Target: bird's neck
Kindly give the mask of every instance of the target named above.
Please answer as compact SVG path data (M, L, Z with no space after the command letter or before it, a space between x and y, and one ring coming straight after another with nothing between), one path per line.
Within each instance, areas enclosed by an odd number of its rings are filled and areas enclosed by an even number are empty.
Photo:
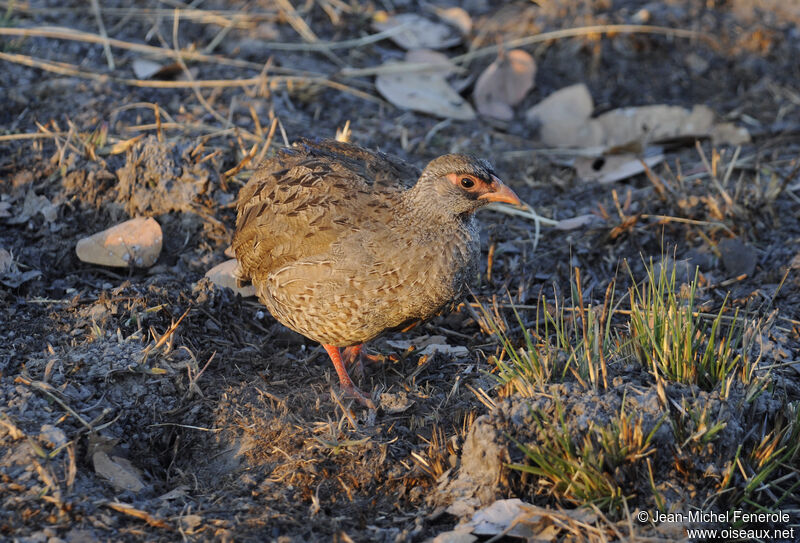
M396 216L402 220L421 225L430 225L434 227L453 227L457 228L471 221L473 213L459 213L454 207L450 201L447 194L439 194L433 184L421 180L416 185L404 192L401 202L401 209L396 210Z

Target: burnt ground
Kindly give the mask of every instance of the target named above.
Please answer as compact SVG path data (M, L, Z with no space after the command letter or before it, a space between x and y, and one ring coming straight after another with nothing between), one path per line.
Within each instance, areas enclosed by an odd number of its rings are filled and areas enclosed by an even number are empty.
M350 120L353 142L397 154L420 165L442 153L466 151L491 159L503 179L541 215L557 219L595 213L598 221L572 230L545 229L536 241L531 221L491 211L482 211L484 257L474 296L513 319L503 299L523 307L569 295L573 269L580 270L585 303L602 303L607 286L616 276L620 293L631 283L623 262L643 279L643 261L669 254L699 266L702 308L713 313L724 302L764 322L762 367L774 366L766 393L751 405L740 390L722 401L718 393L670 383L667 396L705 402L729 424L710 448L687 453L664 427L655 435L655 483L668 506L702 504L716 494L697 474L715 470L722 479L737 446L758 439L797 406L800 317L800 93L800 12L778 1L597 1L491 3L478 0L464 3L475 25L470 40L447 51L448 56L536 33L581 26L640 22L700 32L712 41L651 34L589 34L527 46L539 66L535 85L506 126L479 120L451 122L396 108L381 100L370 77L337 76L342 67L367 68L403 55L390 40L336 49L333 54L271 47L269 42L302 44L283 2L204 2L192 10L180 2L145 2L131 10L122 2L100 2L110 38L172 49L174 7L186 8L176 32L180 46L200 50L213 43L220 62L186 61L196 80L256 78L266 62L270 83L202 89L203 105L190 87L150 88L119 81L134 78L131 65L148 54L112 46L115 69L110 69L101 43L4 34L0 100L0 247L12 255L0 288L0 537L22 541L327 540L387 541L422 540L450 529L459 519L442 509L460 498L475 506L513 495L537 505L575 507L504 467L502 454L482 465L475 450L494 447L516 428L522 441L535 439L529 407L495 387L490 360L501 348L468 305L404 334L389 334L369 346L386 360L368 368L361 388L383 391L377 412L333 398L337 377L322 348L278 325L256 301L210 285L203 273L223 260L233 232L236 192L246 182L252 163L236 170L255 143L260 151L274 117L290 139L305 136L331 137ZM543 149L524 119L525 110L562 86L586 82L599 111L646 104L709 105L720 118L747 128L753 138L739 153L750 159L733 169L732 203L721 199L693 142L676 142L654 173L672 187L667 197L645 174L607 186L582 182L560 156ZM651 374L623 360L609 367L609 388L587 392L569 375L546 393L566 399L563 408L579 434L587 418L608 419L637 390L634 406L652 429L660 413ZM79 261L73 248L81 238L136 215L154 216L164 230L164 251L150 269L108 269ZM340 41L364 36L377 9L429 13L415 2L294 2L300 16L321 40ZM4 30L56 25L96 35L98 27L87 6L43 1L27 3L2 2ZM630 510L657 506L645 472L623 474ZM466 357L447 350L423 356L392 342L427 337L436 344L468 347ZM704 153L726 169L734 149L700 141ZM29 59L70 64L85 75L30 66ZM778 470L789 482L797 480L798 458L790 457ZM488 54L464 65L475 78L495 57ZM782 497L777 509L798 510L794 489ZM752 473L737 469L730 486L743 489ZM755 490L747 500L770 507L770 492ZM282 145L280 128L266 154ZM536 319L535 310L522 310L526 323ZM540 397L536 408L555 409ZM612 522L625 514L607 510Z

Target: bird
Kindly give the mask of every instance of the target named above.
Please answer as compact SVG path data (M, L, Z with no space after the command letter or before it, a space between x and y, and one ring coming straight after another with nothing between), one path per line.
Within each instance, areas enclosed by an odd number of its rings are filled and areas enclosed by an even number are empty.
M355 386L347 367L361 358L361 345L391 330L401 330L428 319L453 306L468 291L467 280L476 277L480 243L475 211L494 201L521 206L520 198L498 177L489 161L463 154L447 154L431 160L423 170L397 157L337 140L302 138L263 162L239 191L236 224L232 245L242 279L251 281L259 299L279 323L322 345L333 363L344 393L369 408L376 408L372 398Z

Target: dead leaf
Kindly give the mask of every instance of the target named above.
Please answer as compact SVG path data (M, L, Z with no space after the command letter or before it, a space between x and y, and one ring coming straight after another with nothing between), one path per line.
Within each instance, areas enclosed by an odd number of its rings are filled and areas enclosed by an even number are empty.
M539 134L539 138L545 145L558 147L563 146L586 147L601 145L602 135L599 128L589 122L594 106L593 100L585 84L581 83L557 90L528 110L526 114L526 120Z
M412 71L404 72L379 74L376 78L376 87L383 96L394 105L398 107L426 113L440 117L462 120L469 120L474 119L476 115L470 104L453 89L446 80L447 71L437 70L430 72ZM407 61L403 63L394 63L395 66L415 64ZM418 52L411 54L411 58L420 58Z
M116 143L109 149L108 154L113 155L124 153L145 136L145 134L141 134L126 140L120 141Z
M465 528L458 526L451 531L442 533L433 538L432 543L473 543L478 540L477 536L472 535L468 527Z
M490 64L477 80L473 94L475 103L478 110L482 115L507 121L513 117L513 111L511 107L519 103L533 86L536 69L536 64L534 60L526 51L519 49L506 52L502 51L496 60Z
M207 271L205 275L211 282L220 287L225 288L229 288L243 297L255 296L255 287L251 284L240 286L241 278L241 269L237 260L233 258L218 265Z
M603 184L610 183L629 178L645 171L645 163L649 169L666 159L663 153L647 157L643 159L634 154L624 153L625 154L609 155L602 157L576 157L574 165L577 175L583 182L597 182Z
M472 30L472 21L471 17L467 11L460 7L451 7L449 8L442 8L436 9L436 13L439 18L445 22L453 26L459 30L463 37L470 34Z
M35 270L21 271L18 264L14 259L12 254L4 249L0 247L0 283L9 288L17 288L21 285L42 275L42 272Z
M644 147L653 142L672 140L683 138L700 138L711 137L714 142L736 145L750 141L747 130L728 123L715 124L713 111L705 105L696 105L691 110L679 106L657 105L621 108L607 112L594 119L590 119L594 105L585 84L577 84L555 92L527 111L526 120L538 131L540 140L547 145L562 147L600 147L606 149L631 146Z
M597 215L591 214L586 214L558 221L554 226L555 229L566 231L584 227L590 225L595 222L602 221Z
M0 247L0 277L13 269L12 268L15 264L12 256L10 252Z
M441 353L458 357L468 356L469 350L463 346L452 346L448 344L445 336L436 335L432 336L424 335L411 340L388 340L387 344L395 348L405 350L413 346L415 350L415 354L429 356L436 353Z
M383 19L376 18L372 26L379 31L386 31L403 25L404 29L392 35L390 39L403 49L410 50L423 48L432 49L443 49L455 46L461 43L461 38L452 27L446 24L434 22L414 13L405 13Z
M146 511L138 509L131 505L119 502L111 502L104 504L108 507L117 511L145 521L149 525L164 529L171 529L170 525L164 521L151 515Z
M160 225L152 218L135 218L79 240L76 246L76 253L79 259L84 262L116 267L148 267L153 265L157 260L162 248L162 231Z
M116 488L123 491L130 491L135 493L141 491L145 486L140 477L141 472L128 460L117 456L112 456L102 451L98 451L93 454L92 458L95 471L97 474L105 478Z
M161 64L147 59L135 59L132 63L132 69L137 79L149 79L162 68Z
M711 132L711 138L713 146L724 145L739 146L750 142L751 138L747 129L736 125L732 123L724 122L726 123L717 123L713 128Z
M41 213L47 223L51 223L57 218L58 206L52 203L44 196L36 195L33 190L29 190L26 194L22 209L17 216L7 221L9 224L20 224L24 223L39 213Z
M497 500L486 508L476 511L469 523L473 528L473 533L479 535L495 535L505 531L522 512L521 508L522 502L519 498L509 499ZM528 537L528 535L513 534L519 537Z
M601 127L604 136L602 144L607 147L621 146L634 142L645 144L653 141L666 140L689 136L700 137L708 136L711 132L714 122L714 112L706 105L696 105L690 110L679 106L659 105L646 106L621 108L600 115L595 121Z
M194 514L184 515L185 516L180 517L180 522L184 530L186 530L188 534L192 534L201 524L203 520L202 516Z
M171 63L166 65L162 65L153 61L145 59L137 59L133 61L132 66L134 73L138 79L157 79L161 80L174 78L176 76L183 73L183 69L180 63Z
M459 71L458 67L450 61L449 57L443 53L428 49L418 49L406 52L405 62L412 64L426 64L430 65L430 69L424 70L419 70L446 76L448 76Z

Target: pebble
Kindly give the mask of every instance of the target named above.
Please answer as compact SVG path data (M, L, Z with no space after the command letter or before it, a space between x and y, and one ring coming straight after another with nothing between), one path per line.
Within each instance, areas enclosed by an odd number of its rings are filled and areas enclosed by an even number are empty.
M155 263L161 253L163 236L160 225L152 218L143 218L139 217L119 224L78 241L76 248L76 253L79 259L84 262L115 267L150 267Z
M238 261L235 259L230 259L218 265L207 271L205 275L211 282L220 287L225 288L229 288L243 297L255 296L255 287L250 284L242 286L238 285L240 274Z

